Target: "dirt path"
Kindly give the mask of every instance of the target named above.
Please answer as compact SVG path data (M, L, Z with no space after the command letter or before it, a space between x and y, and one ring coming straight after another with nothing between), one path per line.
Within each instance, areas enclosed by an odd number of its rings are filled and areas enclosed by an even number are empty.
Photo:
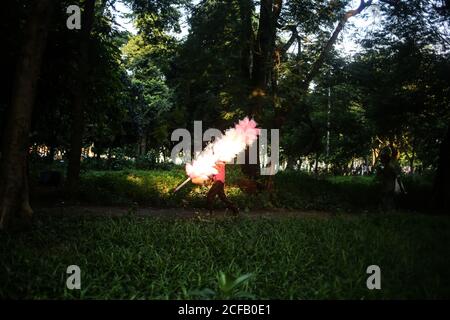
M35 208L35 214L41 214L64 215L78 215L101 216L122 216L131 214L144 217L149 216L164 218L191 218L207 216L207 211L203 209L196 209L192 208L188 209L178 208L151 208L153 207L129 209L131 207L109 206L59 206L55 207L41 207ZM272 209L270 210L254 210L247 212L241 212L241 215L247 217L300 217L304 218L308 217L327 218L336 215L330 212L314 211L305 211L278 209ZM216 210L213 214L214 217L225 217L230 215L229 211L221 210Z

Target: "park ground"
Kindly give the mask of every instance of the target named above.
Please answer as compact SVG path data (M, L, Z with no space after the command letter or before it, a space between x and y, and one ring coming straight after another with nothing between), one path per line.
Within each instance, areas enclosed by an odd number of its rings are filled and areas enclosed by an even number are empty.
M191 185L174 195L170 191L183 177L182 171L146 171L86 172L82 177L83 184L79 203L68 203L63 197L51 205L41 189L41 199L34 199L35 213L32 230L18 234L6 233L0 234L1 248L0 298L74 299L221 299L225 298L274 299L430 299L450 297L450 276L448 270L450 239L450 221L448 217L402 209L384 214L371 205L374 195L369 177L345 177L319 180L303 175L281 173L275 182L283 192L269 197L265 194L249 196L240 193L233 185L236 177L230 172L228 195L241 206L241 217L232 217L219 206L213 216L208 216L201 207L205 190ZM81 268L81 290L66 289L67 267L75 264ZM368 290L366 268L377 264L381 269L381 290ZM410 185L411 192L419 188Z
M0 298L39 299L332 299L427 299L450 298L450 99L450 1L436 0L393 1L215 0L113 0L54 1L12 0L2 2L2 32L0 118ZM231 217L218 202L213 216L205 215L205 199L209 187L188 184L175 194L173 189L186 179L186 172L171 155L187 157L201 145L207 129L216 128L223 132L248 116L258 122L258 128L270 130L259 138L260 165L280 163L288 169L271 177L245 178L236 166L227 166L226 194L241 209L240 217ZM384 177L386 192L398 173L408 193L381 197L383 188L374 176ZM81 267L81 290L66 289L67 269L71 264ZM367 267L375 264L381 268L381 290L367 290ZM230 159L245 148L233 134L242 134L242 130L230 131L235 147L217 143L215 150L230 151Z

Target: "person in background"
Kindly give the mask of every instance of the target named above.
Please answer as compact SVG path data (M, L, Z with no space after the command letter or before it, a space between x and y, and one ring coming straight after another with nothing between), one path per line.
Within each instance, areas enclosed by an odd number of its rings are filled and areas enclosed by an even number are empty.
M225 185L225 163L221 161L217 161L215 168L217 169L218 173L212 176L213 183L207 195L207 204L210 215L213 211L213 207L215 196L219 196L220 200L225 204L227 208L233 212L233 214L237 215L239 214L239 210L236 205L231 202L226 196L224 189Z
M380 155L380 164L377 168L376 172L378 178L381 183L381 207L383 211L390 211L396 209L395 195L400 193L404 194L405 192L402 184L399 178L401 171L400 167L398 163L398 151L394 147L390 146L385 148L381 150Z
M391 159L390 161L393 168L396 176L395 181L394 193L403 195L407 194L406 190L401 179L401 176L402 170L399 164L399 154L397 149L393 147L391 147L392 151Z

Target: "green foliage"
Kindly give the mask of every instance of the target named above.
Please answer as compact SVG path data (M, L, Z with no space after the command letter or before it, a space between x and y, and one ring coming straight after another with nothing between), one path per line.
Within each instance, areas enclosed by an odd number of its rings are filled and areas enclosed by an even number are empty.
M448 26L448 10L433 0L413 0L407 5L402 2L380 2L370 15L379 14L380 20L372 32L362 29L353 37L363 45L363 50L351 58L332 50L309 90L300 89L305 78L341 16L353 3L347 0L319 1L294 0L284 2L274 33L275 45L281 60L268 63L266 90L262 107L255 115L262 126L268 128L281 126L281 157L292 164L305 155L329 163L334 173L344 172L354 158L367 159L383 144L394 143L400 148L402 164L434 168L437 162L439 145L450 121L449 101ZM94 146L94 153L104 155L112 148L129 148L128 157L138 158L139 168L147 168L144 158L148 151L167 154L171 147L170 134L174 128L189 127L193 120L203 120L205 127L228 128L234 120L250 114L254 84L252 73L252 57L258 37L259 17L258 2L249 0L215 1L164 0L160 1L124 0L133 11L130 15L137 30L136 36L119 30L114 22L114 1L98 2L89 49L88 105L85 109L83 147ZM39 82L30 140L34 144L45 145L67 156L69 149L70 117L78 65L80 32L67 29L65 24L67 1L60 1L55 7ZM21 38L31 1L8 1L1 20L6 35L1 59L5 80L14 79L15 62L20 50ZM5 93L0 100L0 129L4 127L4 116L12 88L11 81L5 81ZM113 165L90 164L86 167L117 170L130 167L119 158ZM183 14L189 29L188 35L181 40L176 37ZM331 110L329 115L327 89L331 88ZM291 35L294 41L289 50L283 49ZM330 135L328 153L326 149L328 131Z
M354 212L378 210L380 201L380 185L371 176L327 177L317 177L294 171L279 172L274 178L274 189L251 194L246 193L238 187L242 176L238 168L227 168L227 175L226 192L229 198L239 206L242 211L279 208L302 210L320 210L336 212ZM137 203L141 206L150 206L174 208L206 208L207 186L197 186L190 183L174 194L173 189L186 179L184 170L179 167L175 169L169 167L164 169L145 171L132 169L112 172L108 171L89 171L83 174L81 178L80 192L81 200L88 203L107 205ZM432 177L426 178L418 176L405 177L403 181L408 194L397 198L398 208L427 212L432 190ZM222 209L222 205L218 200L217 207Z
M238 288L246 283L252 276L252 274L245 274L240 276L236 278L232 278L228 275L221 271L220 271L217 277L219 289L221 293L224 297L229 298L233 297L236 298L243 298L250 295L245 292L238 292Z
M175 56L173 70L170 81L176 88L176 101L185 111L186 122L190 123L194 120L202 119L205 127L211 127L226 129L232 121L247 114L247 98L250 90L249 79L244 76L242 63L244 56L250 54L250 48L247 53L243 47L251 45L243 41L243 34L247 31L246 22L246 14L241 7L246 1L231 0L233 1L205 1L194 6L189 17L190 31L184 42L180 45L177 56ZM251 16L254 5L250 1L247 1Z
M119 217L98 217L78 215L54 215L37 210L35 228L31 231L19 234L0 233L0 264L0 298L69 299L168 299L229 298L290 299L448 299L450 295L450 282L448 270L448 248L450 244L449 220L444 217L399 214L382 215L340 216L332 218L283 218L281 212L279 217L234 220L222 219L198 220L127 216ZM366 286L366 268L373 264L380 265L382 272L382 290L368 290ZM66 267L73 264L81 267L81 290L66 290Z
M117 171L130 169L145 170L161 169L162 170L171 170L176 166L172 163L168 162L161 162L160 155L154 150L149 150L146 154L135 156L135 151L131 148L114 148L109 150L109 157L105 158L89 157L83 159L81 163L81 170L86 172L91 170L98 171ZM38 169L42 167L42 159L38 159L41 161L36 161L35 165ZM51 167L51 165L47 165L47 167Z
M234 278L220 270L217 276L218 288L217 292L211 289L207 288L200 290L193 290L186 293L187 296L195 297L203 299L250 299L255 297L246 291L239 290L239 288L244 286L248 287L247 283L253 275L251 274L245 274L238 277Z
M173 196L171 192L179 182L185 179L184 173L181 170L177 171L148 171L126 170L124 171L109 172L101 171L89 171L81 177L80 196L82 200L93 203L104 204L127 204L136 202L142 205L157 206L182 206L180 195Z
M408 160L420 160L424 167L436 164L438 149L438 143L445 134L450 118L447 95L442 93L450 91L448 75L449 66L447 58L419 45L415 41L402 42L388 47L374 48L359 56L355 62L349 65L348 70L355 85L361 96L360 100L367 123L366 131L371 130L371 136L376 138L373 147L377 146L381 141L394 143Z

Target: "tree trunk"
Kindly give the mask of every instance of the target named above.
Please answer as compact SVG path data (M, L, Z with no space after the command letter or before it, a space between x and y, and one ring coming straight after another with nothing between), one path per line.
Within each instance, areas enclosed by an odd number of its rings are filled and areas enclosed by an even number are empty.
M252 85L250 115L257 118L261 112L267 92L267 87L273 70L274 62L275 43L278 19L281 11L282 0L262 0L260 6L259 26L253 52L251 80Z
M241 53L241 68L242 78L244 82L245 80L246 89L248 89L248 84L251 78L252 60L252 50L254 43L254 36L252 24L252 19L254 4L252 0L239 0L240 17L242 25L241 28L240 41Z
M67 173L67 190L73 195L76 191L79 179L81 154L82 150L82 143L84 127L84 109L87 98L87 81L89 73L89 54L90 36L93 24L95 12L95 0L86 0L82 18L80 46L80 53L78 65L78 80L75 88L71 124L70 150L69 155Z
M314 174L317 175L318 175L318 169L319 157L319 153L316 153L315 160Z
M42 59L46 44L52 8L51 0L34 1L24 35L24 41L21 54L18 61L8 119L6 124L2 152L0 179L3 183L0 187L0 229L6 228L16 223L30 223L33 212L29 203L29 196L27 170L28 138L30 130L32 113L37 83L41 69Z
M415 170L414 164L416 153L416 141L415 138L412 144L412 154L410 160L410 174L414 174Z
M281 10L282 4L282 0L262 0L260 4L259 26L256 38L254 44L251 62L251 72L250 77L251 90L248 113L250 117L254 118L258 121L260 117L262 110L268 95L267 89L273 71L274 63L274 56L277 25L278 20ZM255 179L259 176L260 163L259 154L259 141L257 141L257 164L249 164L249 149L246 150L246 164L242 167L242 171L250 178Z
M415 159L415 153L413 149L412 154L412 155L410 159L409 160L410 170L409 174L413 175L415 171L414 163Z
M142 136L140 138L139 146L139 150L138 154L141 156L145 156L147 152L147 136L145 131Z
M450 128L448 128L446 135L442 143L441 143L437 170L434 185L432 204L432 207L439 212L448 214L450 211Z
M52 164L53 163L56 151L56 144L53 142L51 142L48 150L47 159L48 163Z
M295 158L291 156L287 157L287 160L286 169L290 169L295 170L297 162L296 158Z

